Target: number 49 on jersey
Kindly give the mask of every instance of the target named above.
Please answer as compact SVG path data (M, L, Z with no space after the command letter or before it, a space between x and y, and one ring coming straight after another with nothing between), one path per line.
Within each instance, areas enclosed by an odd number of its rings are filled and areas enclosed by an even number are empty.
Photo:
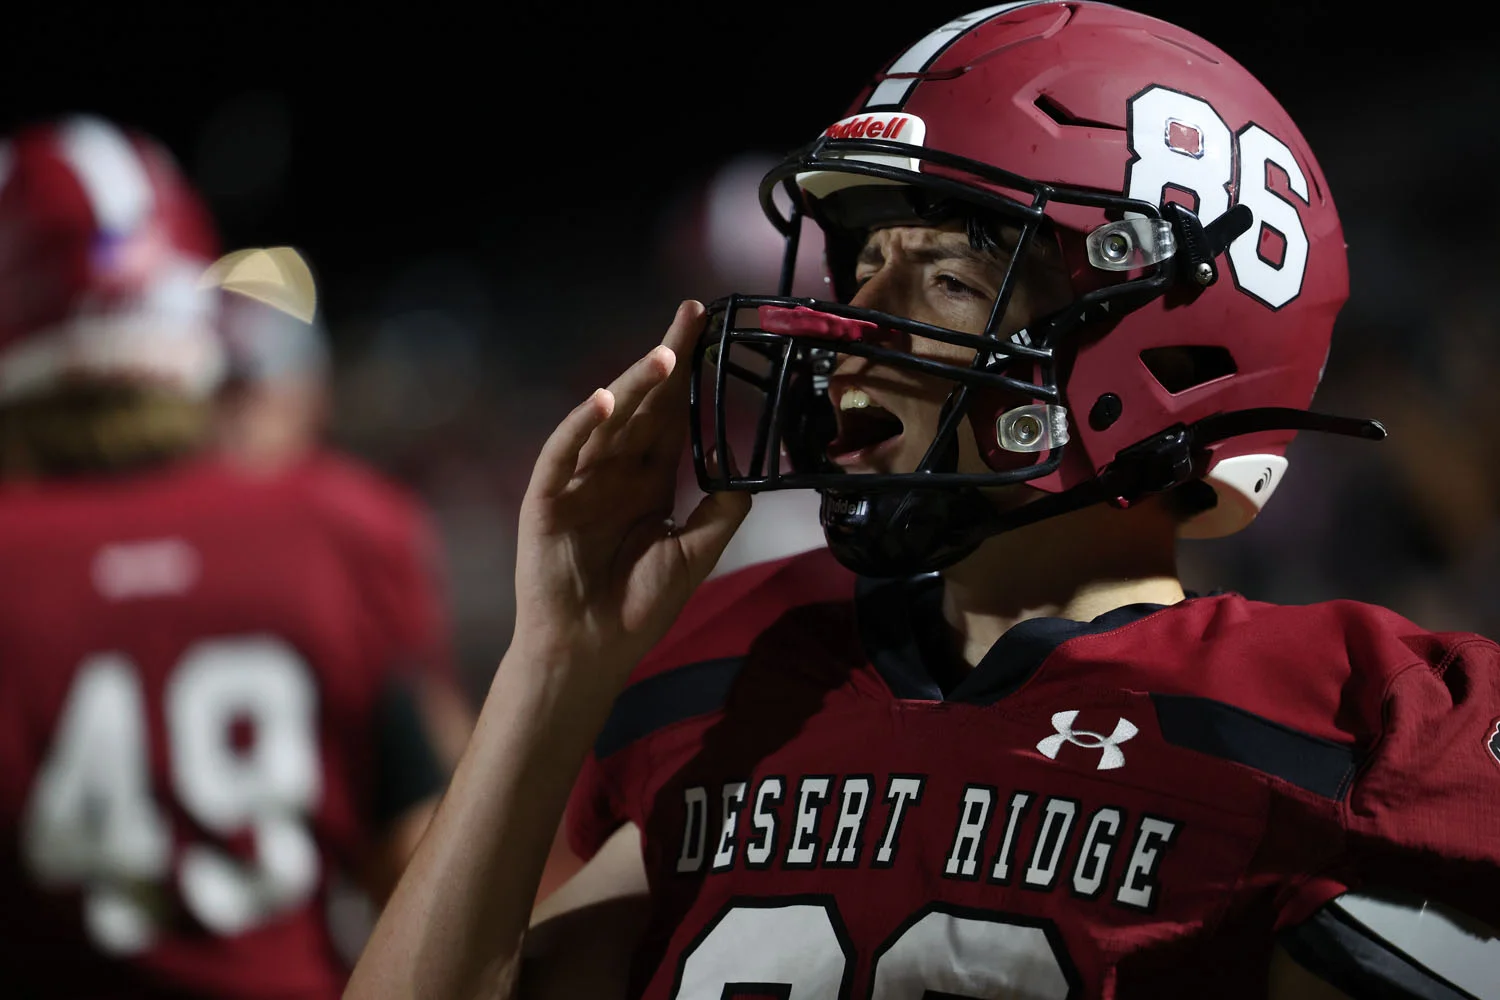
M275 638L256 636L203 641L189 648L166 679L159 709L167 737L169 796L195 825L216 838L250 833L252 856L233 855L224 845L193 840L175 844L169 813L153 789L147 704L138 667L122 653L102 652L87 657L79 666L27 805L22 848L33 875L44 886L82 888L85 926L96 946L113 955L133 954L149 948L159 933L173 883L189 915L222 936L240 933L308 899L320 880L318 852L305 819L320 797L316 690L305 662L289 647ZM244 746L236 745L236 732L251 734Z

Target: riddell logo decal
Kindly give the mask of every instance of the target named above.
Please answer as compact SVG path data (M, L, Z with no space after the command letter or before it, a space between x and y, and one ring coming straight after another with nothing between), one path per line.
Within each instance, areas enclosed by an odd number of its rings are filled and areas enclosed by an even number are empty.
M893 112L857 115L841 120L825 130L824 135L836 139L855 139L866 138L905 142L920 145L925 134L925 124L917 117Z
M925 123L920 117L896 111L862 113L844 118L824 130L823 137L828 139L889 141L912 147L923 147L926 130ZM918 159L899 152L850 151L839 149L825 154L824 161L851 161L871 163L917 173L921 168ZM821 198L841 188L860 183L868 183L856 174L836 171L814 170L797 174L796 181L812 196Z
M1496 720L1492 727L1489 735L1487 739L1487 747L1493 759L1500 764L1500 720Z

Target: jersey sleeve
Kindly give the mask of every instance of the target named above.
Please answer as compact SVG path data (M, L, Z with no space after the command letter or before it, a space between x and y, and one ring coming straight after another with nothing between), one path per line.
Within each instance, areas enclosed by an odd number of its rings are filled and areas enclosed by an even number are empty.
M752 644L790 609L805 604L850 598L854 578L823 550L752 565L706 582L694 595L666 636L640 663L614 705L572 789L564 823L570 850L587 861L621 825L632 822L645 829L651 793L661 785L662 775L696 753L707 725L726 706ZM777 702L775 692L761 696Z
M614 831L628 821L629 811L625 797L617 784L620 777L616 770L606 767L592 751L585 762L573 787L565 813L564 824L568 848L583 861L591 859Z
M1492 926L1500 926L1500 646L1479 636L1458 636L1435 645L1431 653L1394 675L1386 687L1381 735L1350 792L1345 810L1349 857L1357 883L1410 892L1444 904Z
M445 578L437 532L418 498L356 463L325 461L319 501L342 543L347 572L356 583L362 607L358 675L346 682L360 688L369 705L368 788L363 815L380 830L415 806L442 792L462 735L445 732L446 721L433 707L463 698L453 657ZM439 688L453 693L440 701Z
M374 721L375 739L374 756L376 780L370 818L379 829L386 829L413 808L438 796L446 786L448 770L420 704L421 694L412 678L393 676L386 679L376 700Z
M437 532L423 510L414 503L401 509L377 561L380 571L372 581L375 605L385 621L386 669L377 711L377 756L380 794L376 799L374 820L385 824L442 792L471 725L466 710L450 706L467 705L454 660L447 595Z
M644 828L647 806L645 799L652 772L654 736L664 728L722 702L723 679L710 678L705 686L703 675L717 666L713 662L661 669L662 661L673 662L658 649L637 668L629 685L618 696L581 769L570 796L564 820L569 848L582 860L589 860L616 829L631 821Z

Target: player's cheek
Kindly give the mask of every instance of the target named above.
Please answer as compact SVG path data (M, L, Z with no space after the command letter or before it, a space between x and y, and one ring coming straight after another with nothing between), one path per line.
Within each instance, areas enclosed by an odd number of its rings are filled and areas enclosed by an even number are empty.
M972 417L966 415L961 422L958 433L958 471L966 473L982 473L990 471L981 455L973 429Z

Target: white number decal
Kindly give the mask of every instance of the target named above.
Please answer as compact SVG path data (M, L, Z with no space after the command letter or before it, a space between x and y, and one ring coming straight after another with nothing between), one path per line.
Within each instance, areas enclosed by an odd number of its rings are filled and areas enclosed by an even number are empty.
M1292 203L1270 189L1269 166L1273 164L1285 172L1291 190L1306 204L1309 194L1306 178L1286 145L1256 124L1239 133L1240 201L1252 209L1255 221L1249 230L1230 245L1228 254L1238 286L1275 308L1292 300L1300 290L1307 262L1308 240L1298 212ZM1273 264L1261 256L1259 248L1263 233L1268 227L1284 239L1280 264Z
M1308 238L1295 204L1271 188L1269 166L1273 164L1286 174L1289 189L1306 205L1309 195L1307 179L1287 146L1259 125L1250 124L1236 137L1212 106L1198 98L1160 87L1151 87L1133 99L1129 110L1131 161L1127 168L1127 197L1162 204L1168 189L1182 190L1197 199L1193 209L1205 225L1230 208L1230 191L1238 189L1238 202L1252 209L1253 225L1230 245L1228 255L1236 286L1274 309L1285 305L1299 294L1307 264ZM1278 241L1282 242L1274 261L1261 254L1262 240Z
M206 641L189 649L167 680L163 703L172 790L189 817L210 832L227 836L249 830L254 854L248 862L206 843L186 843L177 862L177 884L187 909L208 928L225 935L241 932L308 898L318 885L318 853L304 818L321 796L316 723L316 690L305 663L283 642L262 637ZM161 884L169 875L172 841L168 819L151 793L147 709L136 667L120 653L89 656L79 667L47 759L38 774L25 821L25 850L38 880L47 885L84 884L84 915L90 935L100 948L118 955L138 952L152 945ZM249 739L237 748L233 735L241 724Z
M170 829L150 795L148 748L144 699L134 666L119 654L98 654L83 661L60 717L51 752L38 772L24 827L24 848L37 879L45 885L84 883L92 887L84 901L84 918L92 939L112 953L130 953L148 946L152 936L148 902L137 889L167 875L171 848Z
M847 995L848 950L836 929L830 908L819 903L781 906L738 906L726 912L684 960L675 997L715 1000L741 993L775 993L791 1000L813 1000Z
M980 1000L1064 1000L1069 994L1069 981L1044 928L1019 924L984 915L962 916L936 909L917 920L876 957L872 1000L921 1000L929 993Z
M1200 99L1155 86L1134 98L1129 108L1130 146L1135 158L1129 166L1127 197L1161 205L1168 187L1192 194L1198 202L1191 207L1205 225L1229 209L1229 188L1233 179L1233 135L1213 107Z
M978 911L955 913L934 905L875 953L870 1000L919 1000L931 994L975 1000L1067 1000L1073 984L1046 929ZM806 997L848 997L852 957L831 904L802 903L780 906L737 906L728 910L686 954L673 996L682 1000L723 1000L742 994L774 993L795 1000Z

